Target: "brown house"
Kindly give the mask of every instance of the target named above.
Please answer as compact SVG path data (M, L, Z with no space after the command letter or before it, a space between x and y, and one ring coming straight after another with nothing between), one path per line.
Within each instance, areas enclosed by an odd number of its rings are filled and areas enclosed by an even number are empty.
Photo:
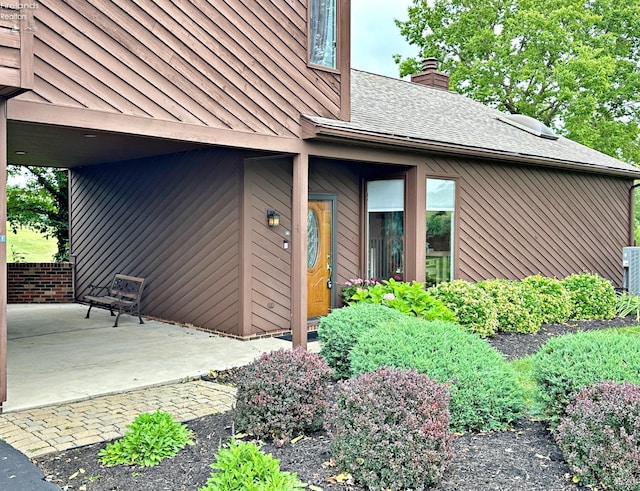
M90 283L105 282L116 272L147 278L143 313L157 318L181 322L244 338L293 331L294 343L305 344L307 324L339 304L340 286L349 278L399 276L408 280L518 278L537 273L560 277L583 270L595 271L619 284L622 276L621 250L632 242L632 185L640 170L556 135L527 118L510 117L447 90L448 80L429 59L412 83L350 69L350 0L258 0L203 2L71 2L44 0L15 12L15 21L0 21L0 86L2 97L2 146L10 164L59 166L70 169L71 252L76 268L76 293L79 297ZM5 282L5 188L0 195L0 281ZM0 294L0 362L6 362L6 288Z

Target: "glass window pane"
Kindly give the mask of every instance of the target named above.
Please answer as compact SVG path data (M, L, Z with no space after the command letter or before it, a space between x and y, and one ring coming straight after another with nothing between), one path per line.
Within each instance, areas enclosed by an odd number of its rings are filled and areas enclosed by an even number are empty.
M371 181L367 183L368 251L368 278L385 279L396 277L402 278L403 272L404 207L404 180L398 180Z
M426 228L426 281L428 285L444 281L449 281L453 279L453 275L455 207L455 180L427 179Z
M309 31L309 63L330 68L336 68L336 4L336 0L310 0Z
M367 207L369 212L396 211L404 211L404 180L400 179L369 181L367 184Z
M434 210L453 211L455 207L455 181L449 180L431 179L427 179L427 210Z
M313 269L317 264L319 252L319 224L317 215L314 210L309 210L308 213L308 253L308 269Z

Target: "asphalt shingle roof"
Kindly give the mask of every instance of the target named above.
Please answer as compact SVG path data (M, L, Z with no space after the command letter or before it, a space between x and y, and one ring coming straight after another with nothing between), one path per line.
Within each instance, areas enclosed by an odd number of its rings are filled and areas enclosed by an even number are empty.
M640 175L640 169L563 137L553 140L542 138L506 123L496 118L506 114L459 94L398 79L352 69L351 76L351 122L313 116L304 116L320 127L376 135L420 143L441 143L454 146L459 150L469 149L470 154L482 150L512 155L514 161L527 157L552 160L562 164L577 164L590 168L627 172Z

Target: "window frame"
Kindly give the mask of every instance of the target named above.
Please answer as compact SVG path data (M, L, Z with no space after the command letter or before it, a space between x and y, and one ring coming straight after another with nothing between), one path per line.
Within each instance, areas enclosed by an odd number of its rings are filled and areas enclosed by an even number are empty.
M449 271L449 278L440 281L450 281L456 278L456 268L458 257L458 237L459 233L458 229L459 211L459 182L458 177L446 176L425 175L425 243L428 243L427 237L429 232L427 226L427 214L431 211L444 211L440 210L429 209L428 198L428 184L429 180L444 181L448 181L453 183L453 210L446 210L451 212L451 227ZM426 247L424 253L427 260L429 256Z
M341 73L341 34L340 21L342 14L343 2L340 0L308 0L307 5L306 52L306 62L308 67L333 73ZM334 65L333 67L311 62L312 46L312 26L311 22L312 6L314 2L319 2L321 1L333 1L335 5L334 26Z

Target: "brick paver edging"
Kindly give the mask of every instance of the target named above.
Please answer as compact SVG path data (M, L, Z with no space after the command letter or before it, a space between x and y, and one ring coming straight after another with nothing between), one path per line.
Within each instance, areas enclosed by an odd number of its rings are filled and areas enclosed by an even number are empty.
M34 457L53 452L114 439L123 436L127 428L140 413L160 410L172 414L176 420L182 422L211 414L223 412L231 408L235 400L235 388L205 381L197 380L188 382L159 386L89 399L65 404L21 411L11 412L0 415L0 438L29 457Z

